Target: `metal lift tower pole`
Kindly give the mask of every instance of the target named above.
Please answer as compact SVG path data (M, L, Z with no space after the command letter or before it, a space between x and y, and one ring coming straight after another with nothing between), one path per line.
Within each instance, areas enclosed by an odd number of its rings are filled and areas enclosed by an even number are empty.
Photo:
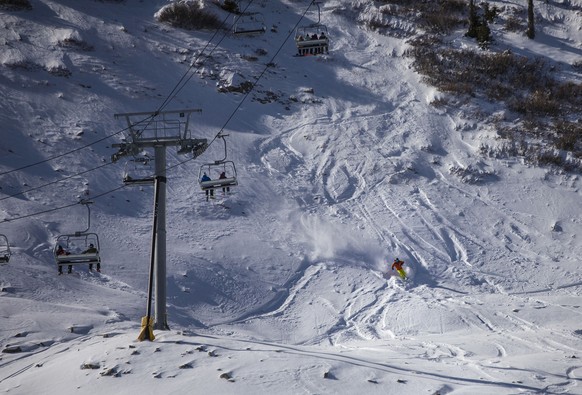
M155 174L159 181L159 196L158 217L156 235L155 264L156 279L155 284L156 295L155 302L155 319L154 329L163 330L168 330L166 306L166 211L166 150L164 145L159 145L154 147L155 151Z
M195 158L204 152L208 145L206 139L192 139L188 128L190 115L194 112L202 112L198 109L181 110L158 112L146 112L119 114L115 114L115 118L124 117L128 123L129 137L126 142L111 145L120 149L112 157L113 162L125 156L137 156L141 151L154 148L155 158L155 178L157 182L158 194L156 227L153 231L155 235L154 263L155 315L154 329L163 330L169 329L167 321L166 298L167 289L166 284L166 167L166 148L170 146L178 147L178 154L192 154ZM154 184L154 178L134 180L135 185Z

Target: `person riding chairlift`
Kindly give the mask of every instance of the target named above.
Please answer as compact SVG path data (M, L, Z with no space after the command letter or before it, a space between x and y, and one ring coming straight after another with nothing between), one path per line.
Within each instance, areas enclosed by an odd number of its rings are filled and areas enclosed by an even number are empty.
M57 256L70 255L70 252L66 251L61 245L58 245L56 252L56 254ZM64 274L62 272L62 265L59 264L58 267L58 274L60 275ZM68 274L71 274L72 272L72 265L68 265Z
M220 173L219 179L226 179L227 177L225 172L224 171ZM228 186L222 188L223 193L227 193L230 192L230 187Z
M210 195L210 198L214 199L214 191L211 187L210 189L206 189L205 194L206 192L206 200L208 201ZM203 173L203 175L201 178L201 182L211 181L211 178L205 173Z
M94 244L89 244L89 248L84 251L83 254L97 254L98 252L99 251L95 248ZM101 272L100 267L100 262L97 263L97 269L96 267L97 272ZM93 269L93 265L91 262L89 265L89 270L92 271Z

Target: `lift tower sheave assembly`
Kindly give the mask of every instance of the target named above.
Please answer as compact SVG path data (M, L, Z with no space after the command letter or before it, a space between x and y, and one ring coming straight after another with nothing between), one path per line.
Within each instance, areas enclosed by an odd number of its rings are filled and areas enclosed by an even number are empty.
M159 180L157 184L157 201L153 203L157 208L157 218L155 227L153 231L155 248L154 249L154 264L155 312L154 328L161 330L169 329L167 322L166 301L166 147L175 146L179 154L192 154L194 158L200 155L208 146L207 139L200 139L192 138L189 129L190 114L202 111L198 109L186 109L184 110L127 113L114 115L116 119L123 118L127 121L128 135L123 143L111 145L118 148L118 152L112 155L112 161L115 162L125 156L132 156L136 157L144 150L153 149L155 161L155 178Z

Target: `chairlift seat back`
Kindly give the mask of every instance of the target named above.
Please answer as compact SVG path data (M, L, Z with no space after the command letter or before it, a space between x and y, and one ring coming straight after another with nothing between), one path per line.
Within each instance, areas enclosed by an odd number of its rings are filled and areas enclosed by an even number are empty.
M266 28L264 25L258 26L252 26L246 25L238 24L234 26L233 30L233 34L236 35L245 35L262 34L266 32Z
M329 40L326 36L325 38L312 39L308 39L300 40L296 39L297 47L300 48L305 48L316 47L325 46L329 45Z
M63 255L57 255L56 258L58 266L64 265L87 264L100 264L101 260L98 253L85 253L87 254Z
M73 234L60 235L57 239L53 252L57 266L65 265L86 264L101 264L99 239L97 233L89 233L77 232ZM61 246L67 254L58 255L57 252L59 246ZM91 245L95 248L96 252L83 252L91 247Z
M200 187L203 191L227 187L236 186L238 185L236 168L233 161L226 161L217 161L214 163L208 163L201 166L198 177ZM203 180L203 175L206 174L212 179L208 180ZM225 173L226 178L220 178L215 175Z
M232 177L231 178L215 179L216 180L202 181L200 182L200 186L203 191L207 190L220 188L225 187L235 186L238 185L236 178Z
M241 15L235 18L235 22L233 26L233 35L246 35L261 34L266 32L266 27L264 23L264 18L262 14L256 13L258 14L245 15Z
M123 178L123 183L126 185L153 185L155 181L155 178L153 177L138 178L134 178L126 174Z

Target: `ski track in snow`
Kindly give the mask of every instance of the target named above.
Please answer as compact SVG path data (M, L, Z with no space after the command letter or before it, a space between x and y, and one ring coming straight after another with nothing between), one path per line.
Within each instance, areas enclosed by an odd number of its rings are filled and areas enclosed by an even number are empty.
M413 118L405 113L421 109L429 114L434 110L422 106L417 93L410 85L402 84L398 93L375 108L367 108L330 99L327 117L312 109L307 121L286 129L261 144L262 161L275 177L276 188L286 190L286 195L295 196L301 212L328 217L331 222L367 224L362 229L384 246L385 252L406 255L410 264L416 265L416 287L423 283L434 286L433 276L447 276L450 283L443 287L406 290L383 280L375 289L356 281L349 296L340 297L344 302L335 302L338 295L318 301L340 320L320 318L313 323L320 333L315 337L298 340L302 344L316 344L326 339L337 346L347 344L356 337L363 340L400 339L400 327L415 327L405 311L418 309L416 298L430 310L434 296L451 293L445 290L459 280L490 285L505 293L495 282L502 277L483 269L486 257L481 254L485 247L480 232L471 232L462 227L463 212L457 207L437 207L430 197L434 192L434 182L423 185L422 179L428 168L429 154L423 163L402 162L400 158L408 140L418 143L414 132L423 133L421 148L436 156L451 149L462 149L467 145L455 142L455 136L424 137L427 130L443 131L454 121L438 115ZM534 341L524 341L521 336L511 336L512 331L535 331L535 324L519 320L510 314L499 322L478 314L470 313L468 308L459 310L454 298L447 296L435 305L454 316L466 310L467 319L461 318L466 327L493 333L498 340L491 343L492 359L508 357L508 352L502 343L509 338L516 344L524 343L523 347L542 352L550 352L567 349L567 338L555 349L544 340L547 334L541 335ZM288 297L276 310L252 318L259 320L275 316L294 317L305 303L300 296L318 288L319 278L328 274L329 268L315 262L315 271L308 267L290 288ZM456 363L470 365L477 372L494 380L499 374L484 361L472 361L472 352L442 343L425 357L432 360L442 359L445 355ZM486 200L472 192L459 188L437 169L438 190L458 195L499 211L508 219L514 217L499 200ZM334 260L338 271L345 265L356 268L361 263L348 257L347 261ZM426 125L396 124L392 120L413 120L430 119ZM436 314L438 332L443 333L447 331L443 316ZM523 243L524 239L513 227L505 230L519 237L511 243ZM462 214L455 223L441 212ZM384 210L392 213L392 222L376 214ZM522 223L518 226L529 234L538 231ZM409 186L395 193L390 190L402 183ZM496 254L504 250L506 244L500 242ZM506 252L496 259L511 259ZM319 387L308 385L308 390L319 391ZM412 181L420 182L421 186L412 187ZM375 63L375 67L381 69L387 65ZM354 80L344 70L346 80Z

